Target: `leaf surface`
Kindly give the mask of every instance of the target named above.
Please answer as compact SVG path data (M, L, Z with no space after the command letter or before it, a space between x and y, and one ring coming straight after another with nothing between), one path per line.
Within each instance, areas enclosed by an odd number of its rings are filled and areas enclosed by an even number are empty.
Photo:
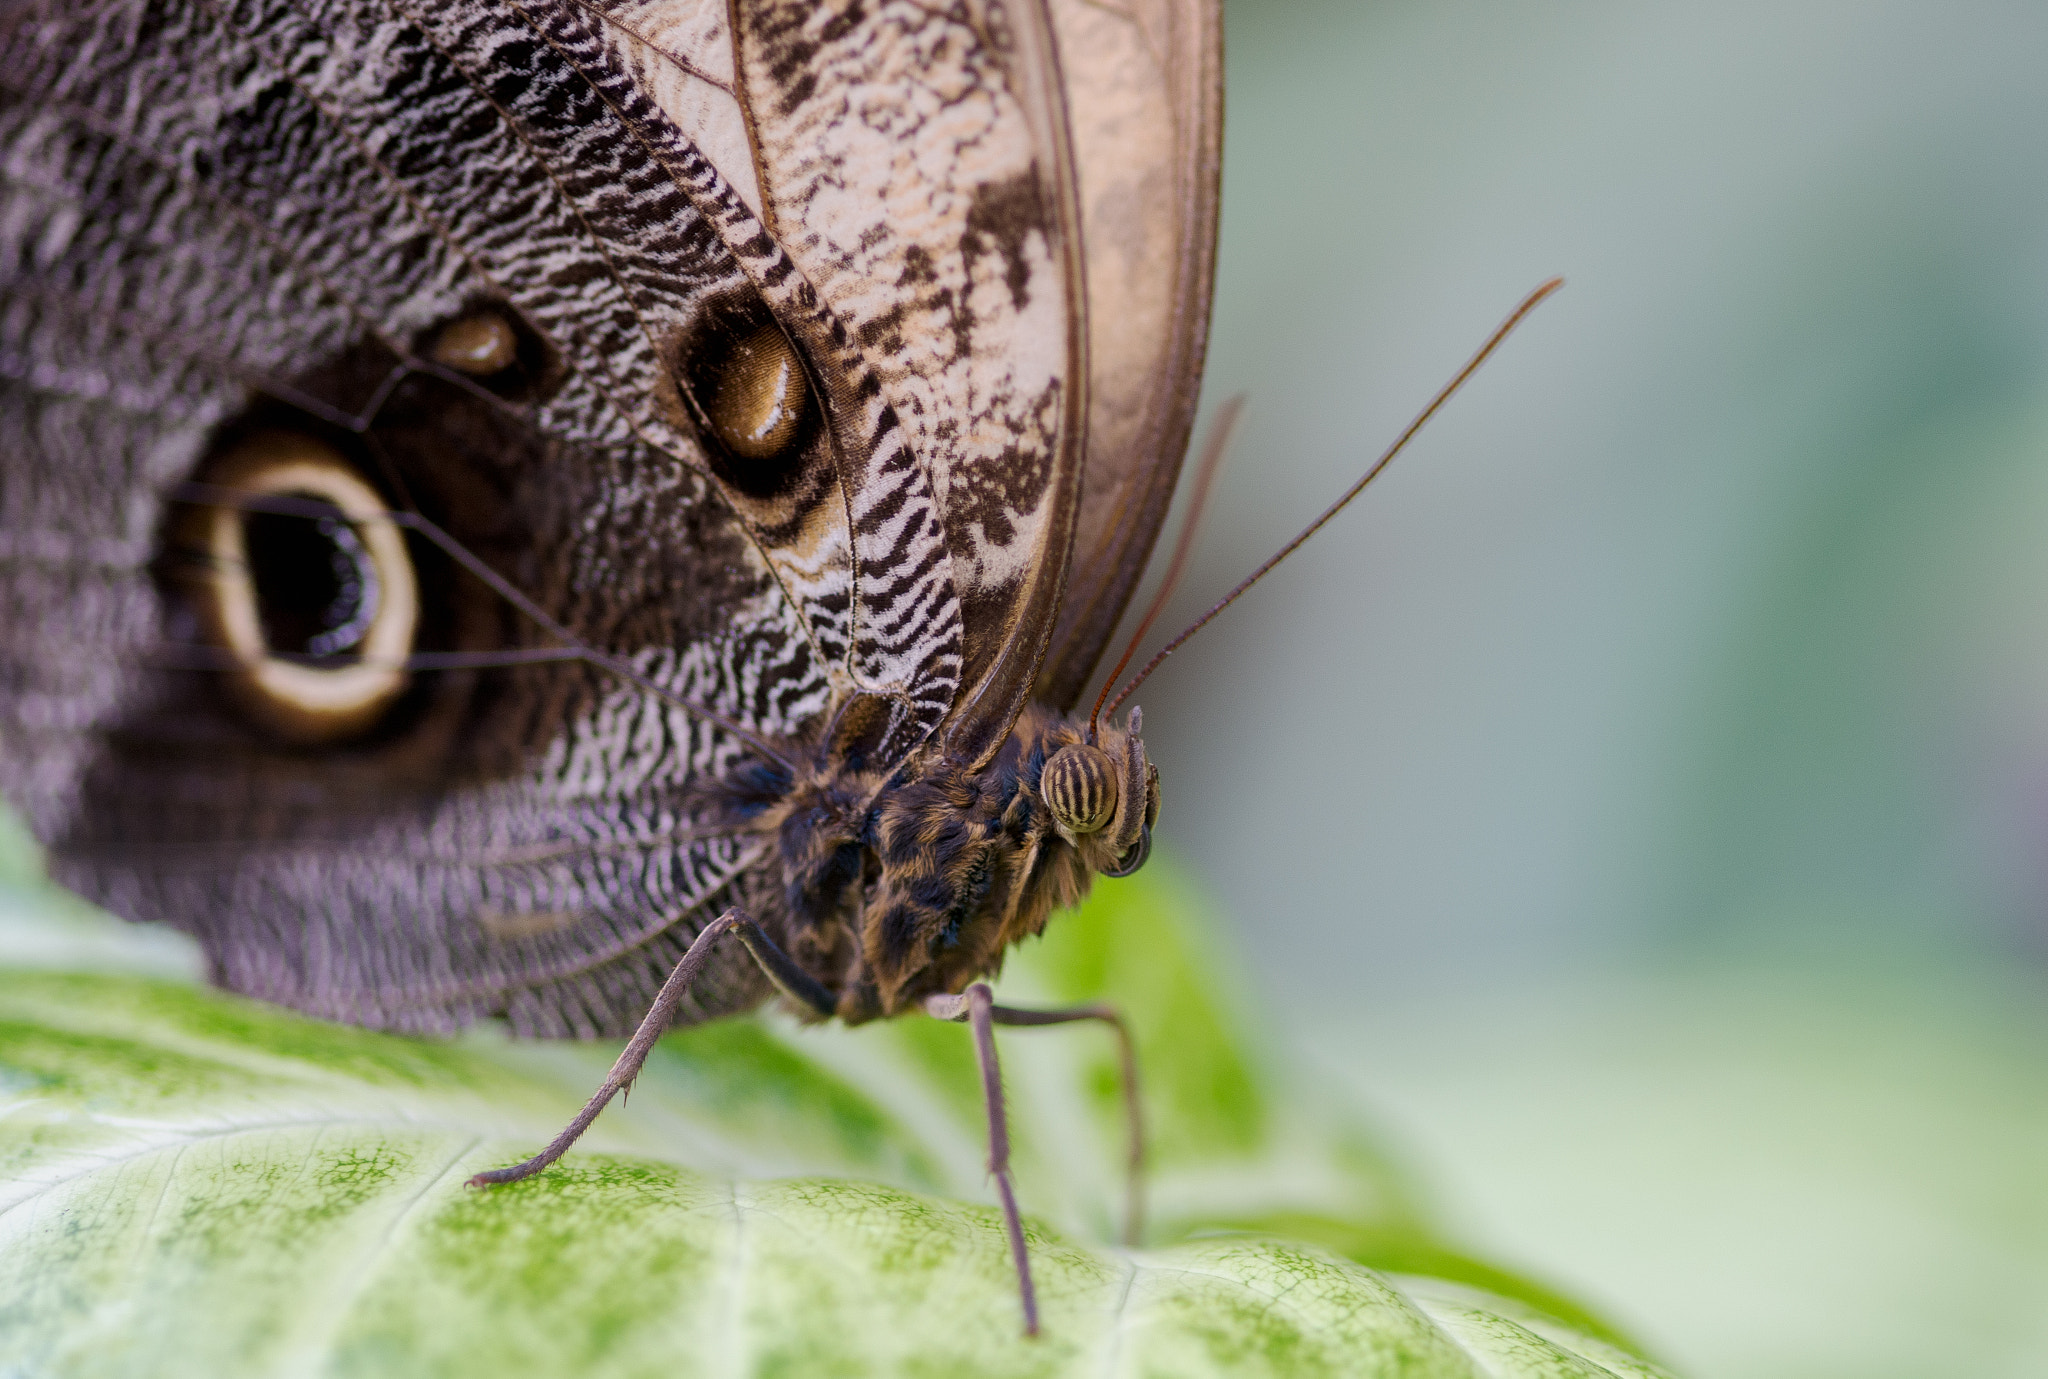
M803 1027L775 1014L679 1032L664 1040L626 1107L614 1106L563 1164L535 1180L484 1192L463 1186L472 1172L521 1158L556 1130L600 1077L617 1047L512 1043L488 1028L442 1044L327 1025L203 988L175 941L118 927L28 876L17 852L12 883L1 880L0 1083L0 1372L72 1375L818 1375L1650 1376L1661 1373L1565 1300L1436 1245L1411 1190L1360 1130L1317 1099L1282 1095L1187 934L1188 899L1163 867L1113 887L1013 963L999 990L1013 1004L1046 1004L1116 994L1137 1031L1152 1122L1151 1222L1141 1251L1110 1245L1121 1194L1122 1131L1112 1043L1099 1027L1002 1032L1002 1046L1045 1335L1022 1339L1014 1279L984 1170L981 1114L965 1029L920 1019L855 1030Z

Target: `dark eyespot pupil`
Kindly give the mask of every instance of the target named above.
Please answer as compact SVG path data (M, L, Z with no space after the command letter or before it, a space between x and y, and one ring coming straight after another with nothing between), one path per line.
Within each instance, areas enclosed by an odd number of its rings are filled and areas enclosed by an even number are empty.
M333 508L334 516L316 518L284 513L253 512L245 518L245 538L250 577L267 646L275 655L330 657L355 649L376 619L379 592L374 563L358 532Z

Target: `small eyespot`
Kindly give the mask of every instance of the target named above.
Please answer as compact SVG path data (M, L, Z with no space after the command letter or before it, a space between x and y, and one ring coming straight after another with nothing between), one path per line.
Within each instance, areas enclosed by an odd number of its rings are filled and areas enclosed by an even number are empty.
M753 517L776 526L794 513L784 505L799 494L821 495L826 480L836 480L827 455L814 443L825 421L824 398L816 391L806 358L759 295L732 291L706 301L664 346L671 376L659 386L658 401L697 435L706 465Z
M1119 793L1115 766L1108 754L1098 748L1079 743L1063 747L1046 761L1040 776L1040 793L1055 822L1066 832L1076 835L1097 832L1109 823L1116 811Z
M563 373L551 347L518 312L506 305L484 301L424 331L415 346L421 359L468 378L483 389L508 401L522 404L536 402L552 391Z
M518 361L519 338L509 322L498 311L481 309L451 321L434 336L428 355L434 362L472 377L483 378L503 372Z
M763 325L736 341L713 367L702 406L718 440L738 459L755 462L776 458L797 439L808 407L809 391L800 361L784 333L773 324Z
M408 685L404 662L411 653L420 615L419 586L403 534L386 513L387 504L341 455L316 440L298 434L268 433L249 439L204 473L206 483L247 497L201 509L192 517L186 541L197 548L204 574L197 583L199 611L212 639L236 664L230 681L253 716L284 738L313 745L346 737L371 727Z

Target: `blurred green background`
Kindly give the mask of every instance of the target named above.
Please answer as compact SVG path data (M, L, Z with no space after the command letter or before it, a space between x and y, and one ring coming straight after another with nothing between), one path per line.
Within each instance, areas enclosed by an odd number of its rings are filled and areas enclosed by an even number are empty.
M1701 1379L2048 1375L2048 369L2048 7L2030 3L1852 4L1230 0L1223 243L1206 406L1241 390L1252 400L1193 567L1167 622L1186 621L1341 491L1522 294L1553 272L1570 281L1370 494L1145 686L1147 742L1164 775L1163 844L1207 882L1234 925L1246 967L1311 1064L1401 1141L1473 1243L1575 1288Z

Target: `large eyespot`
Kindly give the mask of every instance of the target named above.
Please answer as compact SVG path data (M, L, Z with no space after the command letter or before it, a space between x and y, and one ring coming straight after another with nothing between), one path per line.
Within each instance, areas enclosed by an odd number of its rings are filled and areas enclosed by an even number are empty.
M270 433L256 436L226 455L202 475L209 486L233 490L246 499L201 509L193 518L205 575L199 584L200 613L213 639L236 663L232 681L252 714L293 742L321 743L355 734L371 726L408 685L404 663L412 650L420 614L418 584L403 535L387 514L385 501L338 452L302 434Z
M1064 832L1074 835L1095 833L1107 825L1116 812L1119 794L1116 767L1110 756L1099 748L1077 743L1061 748L1046 761L1040 777L1040 794L1054 820Z

